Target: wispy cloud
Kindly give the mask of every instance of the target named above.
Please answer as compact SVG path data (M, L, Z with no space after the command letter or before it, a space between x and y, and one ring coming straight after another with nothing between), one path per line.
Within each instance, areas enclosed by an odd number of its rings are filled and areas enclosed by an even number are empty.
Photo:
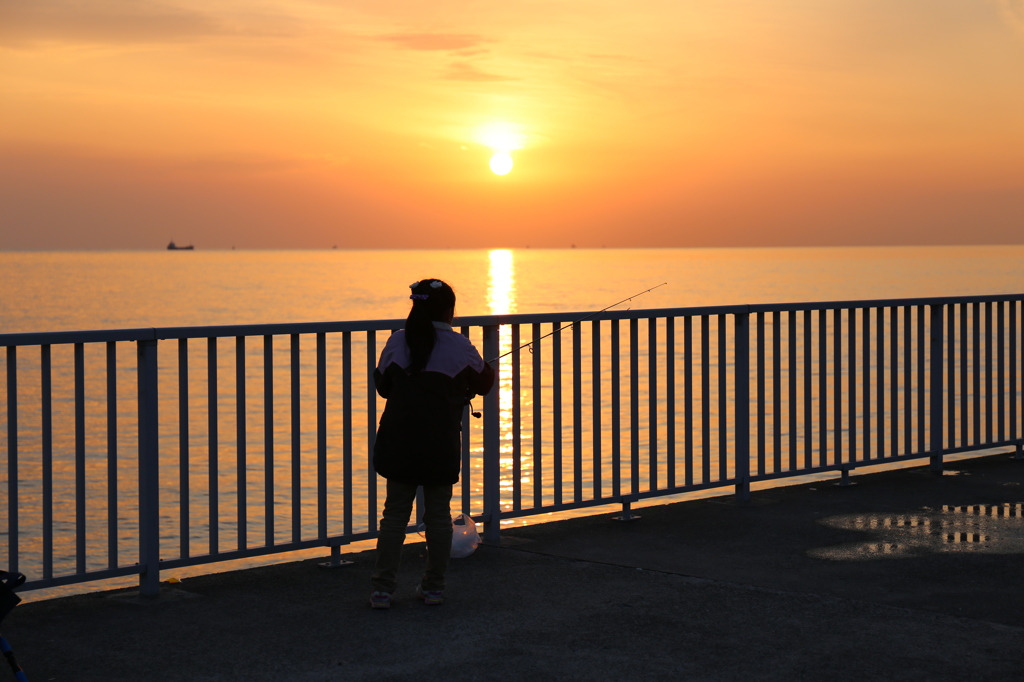
M489 82L510 81L519 80L517 78L494 74L483 71L471 64L463 62L457 62L450 65L447 71L443 77L447 80L451 80L477 82Z
M408 33L381 35L380 39L409 49L427 51L458 51L477 48L491 41L479 35L471 34Z
M33 2L5 3L0 30L0 39L9 44L24 44L38 42L148 42L154 40L180 40L226 32L226 27L208 16L191 10L163 5L131 2L124 0L99 0L88 4L74 0L37 0Z
M1018 30L1024 32L1024 0L993 0L998 7L1002 16L1006 22Z
M122 44L188 41L217 35L281 35L289 21L284 17L231 16L227 18L216 17L212 12L179 4L138 2L134 0L34 0L30 2L5 3L0 24L0 40L7 46L23 47L37 43L109 43Z

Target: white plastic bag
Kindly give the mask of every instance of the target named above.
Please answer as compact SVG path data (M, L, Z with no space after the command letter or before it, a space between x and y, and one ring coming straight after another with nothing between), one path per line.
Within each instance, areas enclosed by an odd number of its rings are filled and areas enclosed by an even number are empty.
M480 541L480 537L476 528L476 524L470 515L462 513L453 519L453 535L452 542L451 557L456 558L463 558L467 557L474 552Z

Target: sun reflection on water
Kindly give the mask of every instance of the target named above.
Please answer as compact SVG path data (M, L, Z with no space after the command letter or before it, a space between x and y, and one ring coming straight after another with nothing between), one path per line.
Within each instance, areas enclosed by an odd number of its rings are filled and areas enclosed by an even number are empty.
M499 357L498 366L500 390L500 421L503 434L500 447L501 467L503 471L511 471L513 467L514 451L512 436L513 402L515 398L512 389L512 354L506 355L512 351L512 337L510 328L504 325L499 332ZM505 249L496 249L489 252L489 271L488 302L490 313L494 315L517 313L515 273L513 251ZM512 480L508 477L502 476L502 497L512 497ZM509 500L502 499L503 507L508 507Z
M489 269L488 304L492 315L515 313L516 309L515 296L516 296L513 251L505 249L497 249L489 251Z

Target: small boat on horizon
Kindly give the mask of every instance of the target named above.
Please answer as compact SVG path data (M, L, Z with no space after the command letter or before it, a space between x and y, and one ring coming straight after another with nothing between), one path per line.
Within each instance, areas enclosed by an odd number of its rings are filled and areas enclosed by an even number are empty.
M177 246L173 240L167 246L167 250L194 250L194 245Z

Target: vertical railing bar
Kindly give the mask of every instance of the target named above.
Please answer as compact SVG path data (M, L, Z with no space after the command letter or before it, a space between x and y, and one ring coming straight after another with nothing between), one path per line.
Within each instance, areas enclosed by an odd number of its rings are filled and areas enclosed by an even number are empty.
M827 328L827 309L820 309L818 313L818 330L819 352L818 360L819 376L818 396L819 402L819 450L818 465L823 466L828 463L828 447L827 443L828 433L828 396L827 392L828 362L827 343L828 339Z
M40 396L42 400L42 422L43 514L43 580L53 579L53 366L50 344L39 346L40 354ZM108 524L108 536L114 535L114 547L117 552L117 535L112 533ZM17 401L17 396L8 395L9 399ZM113 490L117 493L117 482L115 481ZM113 565L117 565L116 553ZM108 410L112 404L108 399ZM108 479L110 479L110 468L108 468ZM113 517L118 518L116 509ZM108 498L108 507L110 510L110 498ZM108 523L111 517L110 511L108 515ZM117 477L117 468L113 473Z
M18 463L18 401L17 378L17 346L8 346L6 351L7 359L8 458L8 478L7 482L8 506L8 553L7 568L12 574L19 571L19 544L20 530L19 526Z
M871 386L871 341L872 337L871 330L871 308L864 308L862 314L863 330L862 335L862 389L863 399L862 409L863 461L871 460L871 446L872 424L871 411L872 407Z
M599 320L593 320L591 324L591 341L592 363L591 369L592 385L592 475L593 482L592 495L595 499L602 497L603 488L602 473L602 390L601 367L601 324ZM513 385L513 389L518 396L517 386ZM513 347L518 347L517 342L513 342Z
M659 489L658 452L658 422L657 405L658 401L657 330L657 318L651 316L648 320L647 350L648 358L648 385L647 389L648 407L649 490L653 491Z
M369 329L366 333L366 353L367 409L366 413L367 459L365 470L366 474L367 498L367 528L373 531L377 531L377 479L375 470L373 466L373 460L377 423L377 395L373 378L377 360L376 353L376 332Z
M583 487L582 483L583 475L582 408L582 324L576 321L572 326L572 360L573 382L573 494L575 503L582 501Z
M631 491L634 495L640 492L639 432L639 346L639 319L631 319L629 327L630 352L630 455Z
M106 345L106 362L107 396L106 405L107 419L107 502L108 568L116 568L119 564L118 555L118 436L117 401L116 342L110 340ZM44 509L52 504L52 481L44 481L44 498L50 497L48 502L44 499ZM48 496L46 489L49 485L50 491ZM52 462L52 457L43 456ZM49 428L44 426L44 434ZM48 523L44 517L44 527Z
M985 406L985 438L987 443L993 442L993 369L992 365L993 347L993 327L994 305L991 301L984 305L985 310L984 355L984 384Z
M970 363L969 346L968 321L970 310L970 305L962 302L959 306L959 322L960 332L959 336L960 386L960 431L958 445L965 448L970 443L970 398L969 369Z
M773 460L774 472L779 473L782 469L782 413L781 378L781 311L774 311L772 321L773 337L772 352L773 398L772 404L773 416Z
M943 324L944 304L934 304L930 306L931 315L930 324L930 356L931 374L929 384L930 397L929 416L929 424L930 434L928 448L931 454L930 459L930 469L934 472L941 472L943 467L942 457L943 413L943 340ZM924 339L920 338L920 344L924 345ZM921 308L923 317L923 305Z
M934 449L930 444L926 446L926 420L926 382L931 379L926 372L926 353L929 349L929 336L926 330L926 311L924 305L918 305L917 310L917 362L918 366L917 393L918 408L917 412L918 452L921 454ZM942 330L937 330L940 335Z
M483 415L483 459L482 463L485 525L483 537L486 542L497 545L500 541L501 494L500 430L501 380L499 375L492 390L484 396ZM484 358L497 357L500 353L500 327L496 325L488 325L483 327L482 345Z
M323 331L316 334L316 366L317 388L316 396L317 410L317 537L324 540L327 536L327 413L326 335Z
M533 487L534 499L533 506L538 509L543 507L543 432L544 426L542 408L543 379L542 374L542 327L540 323L533 323L532 328L532 367L533 431L532 436L533 458ZM613 376L613 381L617 380L617 371ZM617 423L613 416L613 425Z
M290 403L291 449L291 501L292 541L297 542L301 540L301 435L300 353L300 334L290 334L290 363L291 385Z
M1006 397L1005 374L1006 349L1005 316L1005 302L1000 300L997 304L997 329L996 333L997 343L997 387L996 394L998 403L997 410L998 415L997 436L996 441L1003 441L1006 437Z
M1008 323L1009 329L1009 402L1009 437L1011 441L1016 441L1018 436L1017 419L1017 393L1018 389L1017 380L1018 355L1017 350L1017 301L1009 301L1009 319Z
M804 310L803 315L803 339L804 387L804 468L811 468L813 461L813 401L812 386L813 358L813 333L812 314L811 310Z
M141 340L137 342L138 416L138 488L140 596L153 599L159 595L160 559L160 524L159 415L158 364L158 344L156 340Z
M611 394L610 398L611 402L612 472L612 495L617 498L621 495L621 411L620 338L619 319L612 319L610 337L611 343L610 356ZM539 330L535 324L535 335Z
M667 485L670 489L676 487L676 411L675 398L676 394L675 343L675 317L667 317L665 321L665 331L666 335L665 346L665 369L666 449Z
M947 441L946 448L951 449L956 446L956 399L957 395L956 372L956 322L955 318L957 309L956 304L951 304L947 307L948 315L946 322L947 385L946 390L947 402L945 419L947 424L947 432L946 437Z
M885 318L885 307L876 308L877 346L875 355L876 361L876 370L875 374L877 385L877 397L876 401L877 419L877 442L876 449L878 458L884 458L885 454L886 421L885 390L885 341L886 337Z
M788 413L789 421L789 470L797 470L798 442L797 426L798 410L797 377L798 373L797 354L798 345L797 340L797 311L787 311L788 333L787 346L788 354L788 371L789 393Z
M833 331L832 335L833 349L833 439L834 446L833 457L833 465L842 463L844 454L842 434L843 434L843 418L844 414L842 397L843 375L843 356L842 352L843 340L843 310L836 307L833 311Z
M473 481L471 461L472 439L471 440L472 431L471 410L468 404L464 407L462 416L461 463L461 469L463 473L460 477L462 485L462 509L472 514L473 503L472 499ZM463 336L469 338L471 328L464 326L459 329ZM417 506L424 500L423 491L419 490L417 494ZM418 506L417 511L422 510L422 506Z
M521 395L522 383L522 365L520 352L513 352L511 356L512 373L511 386L512 421L511 425L513 469L513 509L517 511L522 510L522 399ZM521 329L519 324L511 325L511 349L518 349L521 345Z
M702 433L702 483L708 483L711 479L711 438L710 415L711 398L710 389L710 317L702 314L701 319L701 419Z
M717 315L718 333L718 385L719 449L718 453L719 461L719 480L728 480L728 439L729 425L727 412L728 404L727 384L728 370L727 343L726 331L727 321L726 315Z
M563 425L562 414L562 370L561 347L561 336L557 331L560 325L556 322L551 325L553 334L551 337L552 353L552 439L554 504L561 504L563 497L562 429Z
M851 463L858 461L857 438L858 415L857 410L857 329L857 315L858 309L851 307L848 311L848 346L847 350L848 360L848 391L847 414L848 452L847 461Z
M511 357L512 372L511 383L512 422L511 426L512 446L513 508L516 512L522 509L522 400L521 396L522 382L522 365L520 352L512 352ZM511 327L511 349L517 349L522 346L520 325L514 323Z
M43 506L42 510L43 522L43 576L46 580L53 578L53 456L52 391L52 358L51 345L41 345L42 452L41 453ZM116 461L112 475L108 458L108 563L112 567L117 566L116 551L117 544L116 529ZM110 382L110 352L108 346L108 457L110 450L109 445L111 437L109 416L111 408L116 412L116 398L112 403L109 398ZM114 504L110 505L110 490L114 491ZM113 437L116 444L116 421ZM16 395L8 398L16 402ZM113 556L111 560L111 545L113 549ZM111 518L114 524L111 529Z
M264 345L264 487L265 546L272 547L275 543L275 484L274 467L275 461L274 444L274 417L275 413L274 402L274 374L273 335L268 334L263 337Z
M912 336L913 330L912 316L913 306L908 305L903 307L904 319L904 385L903 389L904 405L904 441L905 455L914 453L913 444L913 390L914 386L913 377L913 340Z
M766 422L766 406L765 381L766 377L765 356L765 312L757 312L756 317L756 351L757 373L756 377L757 389L757 449L756 453L757 459L757 471L759 475L765 475L765 456L766 438L765 430Z
M1019 327L1015 325L1015 332L1017 333L1016 342L1013 347L1013 354L1015 366L1020 368L1020 382L1024 385L1024 299L1012 302L1015 312L1020 307L1018 315L1018 323ZM1013 420L1015 425L1019 424L1024 414L1020 413L1024 405L1024 398L1017 403L1018 407L1014 412ZM1022 444L1019 440L1024 434L1021 433L1020 427L1014 426L1018 429L1015 433L1014 439L1018 442L1017 453L1021 453L1022 448ZM1014 396L1020 390L1024 389L1015 381L1013 389Z
M981 344L981 323L980 318L983 303L972 302L972 356L973 390L972 403L974 439L972 444L976 445L982 442L981 417L981 358L980 354Z
M84 343L74 343L74 399L75 443L75 506L76 548L76 570L80 575L86 572L86 459L85 434L85 400L84 377Z
M342 333L342 340L343 416L343 495L344 533L346 537L353 535L353 459L354 455L353 426L353 359L352 332L348 331ZM326 508L324 512L326 528ZM324 427L326 433L326 414Z
M899 442L900 429L899 394L899 313L899 306L889 307L890 317L890 375L889 379L890 389L889 425L891 438L890 455L894 457L900 455Z
M750 497L750 401L749 397L750 385L750 345L749 312L734 314L734 378L735 414L734 430L735 434L735 490L738 501L747 502ZM759 368L759 376L764 375L763 368ZM763 323L763 314L759 314L759 321Z
M235 340L236 408L236 450L237 546L240 551L247 549L247 477L246 386L245 336L236 336Z
M188 340L183 338L178 340L178 397L179 487L178 503L179 507L179 553L182 558L190 558L190 466L189 391L189 367Z
M685 483L688 487L693 484L693 452L694 448L693 427L693 352L692 325L693 317L688 315L684 319L684 356L685 360L684 371L684 422L685 426L684 443Z
M219 553L219 453L218 406L219 402L218 393L218 350L216 337L209 337L207 353L208 425L208 478L209 500L209 554L214 555Z

